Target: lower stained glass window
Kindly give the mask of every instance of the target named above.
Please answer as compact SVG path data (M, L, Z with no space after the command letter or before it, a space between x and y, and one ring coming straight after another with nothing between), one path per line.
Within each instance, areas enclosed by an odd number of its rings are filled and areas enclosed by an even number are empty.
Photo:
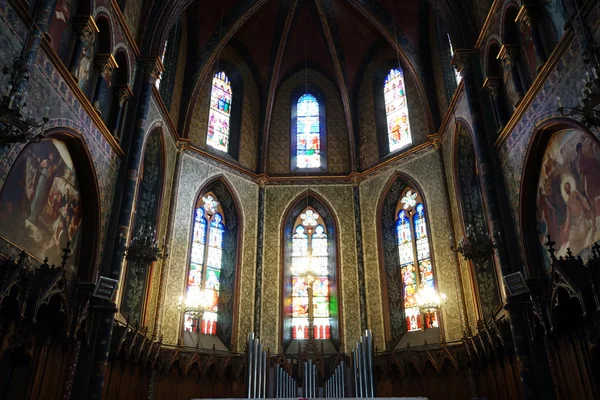
M437 312L421 312L415 297L417 290L425 288L434 289L435 284L430 253L430 245L427 227L426 211L419 194L410 188L405 190L398 204L396 227L400 267L403 289L404 308L406 325L408 332L431 328L439 327Z
M313 305L313 317L314 321L313 334L315 339L330 339L330 299L328 269L328 260L329 254L327 233L323 219L316 211L309 207L303 211L296 221L292 241L292 339L309 339L309 283L305 273L310 264L311 269L316 272L312 285Z
M193 226L193 234L185 304L186 310L184 317L184 331L189 332L207 334L215 334L216 332L223 242L225 230L225 223L220 205L214 194L210 193L200 197L195 210L195 216Z

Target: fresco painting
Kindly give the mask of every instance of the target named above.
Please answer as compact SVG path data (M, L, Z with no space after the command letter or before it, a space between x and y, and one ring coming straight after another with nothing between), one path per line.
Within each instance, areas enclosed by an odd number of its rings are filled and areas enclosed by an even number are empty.
M76 13L74 1L72 0L58 0L56 6L52 20L48 32L51 38L52 47L53 47L61 59L66 60L68 55L69 45L69 40L71 36L72 26L71 20Z
M5 183L3 192L0 196L0 239L9 241L42 261L47 255L50 264L57 264L61 262L62 249L70 242L73 251L68 262L66 273L68 279L75 279L79 250L82 219L79 184L68 149L62 142L50 139L45 139L40 142L28 145L18 157Z
M537 219L538 231L545 267L550 269L550 263L545 246L547 234L556 244L557 256L565 256L569 248L574 255L581 254L600 238L600 145L590 134L575 130L563 130L553 135L544 153L537 191Z

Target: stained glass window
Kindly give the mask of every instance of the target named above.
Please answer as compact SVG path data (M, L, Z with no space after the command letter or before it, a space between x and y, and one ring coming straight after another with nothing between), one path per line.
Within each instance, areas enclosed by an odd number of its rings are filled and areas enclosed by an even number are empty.
M302 212L295 222L292 240L292 339L309 339L309 285L306 279L302 276L301 271L305 270L309 263L318 272L312 285L313 300L314 334L314 339L330 339L329 287L328 264L329 255L327 231L323 219L316 211L309 207Z
M319 109L319 103L315 96L307 93L300 97L297 103L296 114L296 164L297 168L321 168L321 152L320 133L321 133Z
M403 286L403 294L405 318L408 332L438 327L438 318L436 311L429 311L422 313L416 301L415 293L419 290L425 288L434 288L435 284L430 253L430 245L427 227L426 211L419 193L409 188L403 193L397 207L397 216L396 227L401 277Z
M230 131L230 123L232 95L231 83L225 72L221 71L216 73L213 78L212 85L209 116L207 136L207 145L222 152L228 152L229 137Z
M454 56L454 51L451 39L449 33L446 33L449 46L450 53L452 59ZM454 68L453 68L457 85L459 84L462 78L462 77L459 71Z
M218 201L211 192L200 197L195 210L192 238L192 245L186 295L186 307L190 308L195 302L203 305L205 311L187 310L184 316L184 331L188 332L208 334L215 334L216 330L223 243L225 228L222 210Z
M395 69L391 69L385 80L384 87L384 97L387 122L387 127L389 147L390 152L396 151L409 145L412 143L406 92L404 76L402 69Z
M161 57L161 63L164 63L164 61L168 46L168 40L165 40L165 43L163 47L163 51ZM161 89L160 88L162 77L162 75L155 80L155 85L157 89Z

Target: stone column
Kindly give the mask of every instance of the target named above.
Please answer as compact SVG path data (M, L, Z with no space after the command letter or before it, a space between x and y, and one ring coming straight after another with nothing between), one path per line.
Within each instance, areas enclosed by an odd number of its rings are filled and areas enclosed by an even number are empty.
M356 236L357 261L358 283L359 295L360 313L361 331L364 331L368 329L368 321L365 277L364 254L363 247L362 224L362 216L360 204L360 179L357 174L352 178L353 188L354 212L355 216Z
M93 46L96 36L100 32L94 20L91 16L77 16L75 19L75 28L78 33L71 59L69 65L69 71L78 81L77 70L81 61L82 54L84 47Z
M529 28L532 35L532 39L536 55L536 72L539 72L546 62L547 58L543 43L539 25L537 24L540 17L539 7L531 5L522 5L517 17L516 22L520 23L522 29L525 28Z
M473 59L477 53L473 50L457 50L456 65L462 76L469 110L472 119L473 141L478 169L482 195L490 236L495 237L499 236L506 237L499 204L499 198L496 187L490 149L483 121L478 90L473 73ZM511 296L507 296L507 303L505 307L508 313L516 355L520 363L520 374L525 400L536 400L536 378L532 371L532 364L531 349L529 345L527 323L524 305ZM518 267L513 268L503 242L496 251L497 265L503 277L517 271Z
M120 141L120 134L119 130L121 123L122 116L125 108L127 101L133 97L133 93L127 84L116 88L115 97L117 101L115 113L112 126L111 131L116 140Z
M104 86L109 84L111 77L112 71L116 68L118 68L118 65L112 54L97 54L95 61L97 66L99 70L99 74L97 80L93 97L92 104L97 113L101 115L100 105L99 98L101 91L104 87Z
M125 255L126 243L133 218L133 210L145 135L145 125L148 114L154 83L160 72L160 62L157 57L142 59L141 69L143 74L139 98L137 106L135 127L128 151L126 166L126 176L122 189L115 192L121 194L121 205L119 210L115 210L118 222L118 234L115 239L115 244L110 264L106 270L101 273L107 277L118 280L121 275ZM91 309L97 316L98 325L96 331L95 343L88 389L88 398L95 400L102 398L105 370L109 354L115 314L118 311L115 302L95 299L95 303Z
M513 108L517 108L524 96L524 90L518 66L518 62L520 55L519 46L511 44L504 44L499 53L498 58L503 60L510 71L512 82L513 82L518 99Z
M259 187L258 210L258 224L257 239L255 287L254 323L254 333L256 337L260 337L262 302L262 273L263 269L264 241L265 208L266 190L267 178L264 175L259 177L258 182Z
M498 127L498 132L502 131L506 123L506 119L503 107L502 100L502 79L498 77L490 77L485 80L482 88L488 92L491 96L497 123Z

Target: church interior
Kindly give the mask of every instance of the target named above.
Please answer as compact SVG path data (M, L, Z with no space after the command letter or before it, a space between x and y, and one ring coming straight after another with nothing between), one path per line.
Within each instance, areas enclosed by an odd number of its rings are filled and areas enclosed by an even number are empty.
M600 1L591 0L0 0L0 309L0 400L121 399L418 397L431 400L600 399Z

